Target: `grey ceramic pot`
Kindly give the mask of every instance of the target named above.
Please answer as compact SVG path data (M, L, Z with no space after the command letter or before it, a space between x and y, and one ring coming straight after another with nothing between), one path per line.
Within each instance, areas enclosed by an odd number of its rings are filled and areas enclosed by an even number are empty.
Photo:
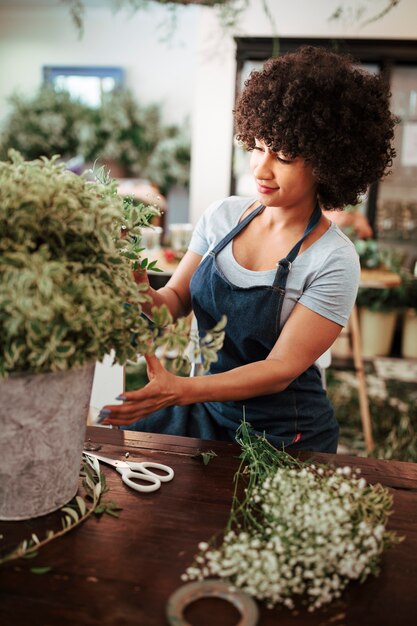
M19 520L40 516L59 509L74 497L78 488L80 467L95 366L94 363L65 372L30 375L13 375L0 381L0 520Z

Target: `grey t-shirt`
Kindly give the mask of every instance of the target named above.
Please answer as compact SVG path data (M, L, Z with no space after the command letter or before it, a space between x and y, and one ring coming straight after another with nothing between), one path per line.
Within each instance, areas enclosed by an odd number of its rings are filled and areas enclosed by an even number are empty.
M288 277L281 316L281 328L284 324L298 301L313 311L345 327L356 298L360 274L359 258L351 241L333 222L330 227L323 235L296 258L292 264ZM218 243L237 225L243 214L255 199L234 196L212 203L203 214L194 230L189 249L204 257ZM258 271L249 270L238 264L233 255L231 241L217 256L218 266L229 281L237 286L246 287L258 285L272 285L276 270Z

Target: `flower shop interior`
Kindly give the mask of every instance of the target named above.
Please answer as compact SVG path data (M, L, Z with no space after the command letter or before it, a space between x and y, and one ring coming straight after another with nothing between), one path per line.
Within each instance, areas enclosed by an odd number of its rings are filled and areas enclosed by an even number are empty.
M366 375L365 384L358 379L353 361L351 327L344 330L334 345L326 373L327 387L337 409L342 431L340 450L374 454L380 457L414 461L417 454L416 391L417 383L416 292L412 279L417 270L416 122L417 118L417 45L413 28L416 6L412 0L403 0L384 14L391 3L351 2L321 1L319 9L311 2L299 0L276 12L272 2L270 12L253 2L227 23L221 11L195 3L166 7L157 1L137 10L127 3L86 0L79 9L76 2L1 0L0 45L3 72L0 87L0 123L2 127L2 159L12 146L29 159L59 153L76 173L91 167L94 162L104 166L119 183L119 192L156 205L163 211L142 239L162 262L164 272L154 277L156 286L164 282L181 255L193 225L212 200L229 194L250 195L253 190L247 172L248 156L233 139L232 107L244 79L277 49L287 51L306 43L338 41L341 48L353 54L372 72L390 72L393 111L400 119L395 138L397 155L391 176L370 190L361 204L335 217L355 242L364 272L357 300L360 327L361 357ZM366 444L360 418L361 411L369 414L373 432L372 444ZM95 384L93 406L105 403L108 381ZM108 375L120 384L119 375L102 368L103 381ZM139 373L133 368L127 378L133 386ZM360 408L360 387L366 395ZM367 281L367 270L376 270Z
M157 626L229 626L233 624L271 626L275 623L332 626L390 626L415 623L416 608L417 370L417 1L409 0L0 0L0 189L4 184L0 210L6 233L0 253L0 339L13 337L0 363L0 624L66 626L130 625ZM321 361L323 385L340 424L339 444L328 464L276 450L263 436L251 437L244 417L234 443L148 433L133 433L100 423L102 407L147 384L150 370L143 353L157 334L135 319L132 269L146 268L152 288L164 287L185 254L196 223L212 202L230 196L254 196L257 190L249 173L249 155L236 140L233 111L246 79L270 57L298 50L305 43L350 54L364 70L384 76L391 88L391 110L396 116L394 143L396 155L389 175L371 185L356 204L328 214L354 244L360 263L360 288L348 323ZM74 375L60 390L45 382L20 383L10 364L17 363L27 348L13 338L31 305L26 295L31 279L39 287L38 302L54 301L54 286L65 281L46 248L34 249L32 267L17 276L28 231L40 237L36 215L24 222L25 233L10 253L11 231L5 223L11 214L6 205L25 176L35 184L28 198L17 198L16 206L54 202L63 206L62 220L77 233L97 220L97 244L67 239L83 264L96 265L90 284L75 281L71 289L94 296L91 306L97 336L108 331L119 360L98 341L81 369L66 365L81 348L63 340L58 327L45 339L41 317L28 323L36 375ZM152 319L159 333L167 327L175 339L161 350L167 370L186 376L199 370L189 346L199 338L192 315L176 326L162 309ZM64 423L62 436L53 430L57 403L75 411L75 400L86 410L79 419L80 434L71 452L55 453L74 428ZM26 430L9 417L13 384L23 400ZM219 321L206 347L211 359L225 333ZM85 198L92 216L88 225L81 215L77 196ZM202 538L217 535L227 517L222 546ZM358 586L370 574L378 574L382 556L381 581ZM71 177L60 192L52 179L70 173ZM6 317L13 298L16 303L16 320ZM69 487L63 482L72 464L74 477ZM57 221L56 249L64 248ZM123 262L132 285L123 283ZM6 285L17 274L16 289ZM49 434L35 444L42 429ZM74 321L79 311L66 311ZM128 234L131 248L123 247Z

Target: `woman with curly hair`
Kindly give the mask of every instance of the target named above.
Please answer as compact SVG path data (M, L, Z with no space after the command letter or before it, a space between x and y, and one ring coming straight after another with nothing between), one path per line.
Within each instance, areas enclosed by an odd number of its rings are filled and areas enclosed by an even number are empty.
M347 57L318 48L305 47L296 52L268 60L262 69L251 74L237 103L235 115L238 140L251 152L251 169L258 189L256 198L231 197L212 203L198 222L188 250L168 284L157 291L148 289L153 305L167 305L175 318L194 311L201 334L211 329L225 313L228 319L224 345L207 375L185 378L167 372L155 356L146 356L150 381L144 388L123 394L123 405L106 407L101 415L106 423L143 431L192 436L207 439L232 440L244 414L256 432L264 433L275 446L335 453L338 440L338 425L326 394L316 361L332 344L347 321L356 297L360 271L358 257L350 240L324 215L326 211L356 203L371 183L383 177L395 154L391 145L395 120L389 109L389 90L383 79L359 68ZM148 282L145 273L136 276L138 283Z

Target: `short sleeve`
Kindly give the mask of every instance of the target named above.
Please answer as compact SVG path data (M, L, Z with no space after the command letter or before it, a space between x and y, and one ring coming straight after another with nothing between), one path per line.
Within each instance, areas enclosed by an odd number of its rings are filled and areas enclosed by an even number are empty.
M248 207L253 203L253 199L236 196L232 196L227 198L216 201L209 205L196 224L188 249L202 256L203 256L226 236L238 222L241 216Z
M305 289L298 302L326 318L343 326L347 324L352 309L356 300L360 277L360 267L359 258L353 245L345 245L335 250L324 260L322 265Z
M221 202L217 201L210 204L198 221L195 227L189 244L188 249L202 256L206 254L210 246L210 232L211 228L210 223L212 218L213 212L219 208Z

